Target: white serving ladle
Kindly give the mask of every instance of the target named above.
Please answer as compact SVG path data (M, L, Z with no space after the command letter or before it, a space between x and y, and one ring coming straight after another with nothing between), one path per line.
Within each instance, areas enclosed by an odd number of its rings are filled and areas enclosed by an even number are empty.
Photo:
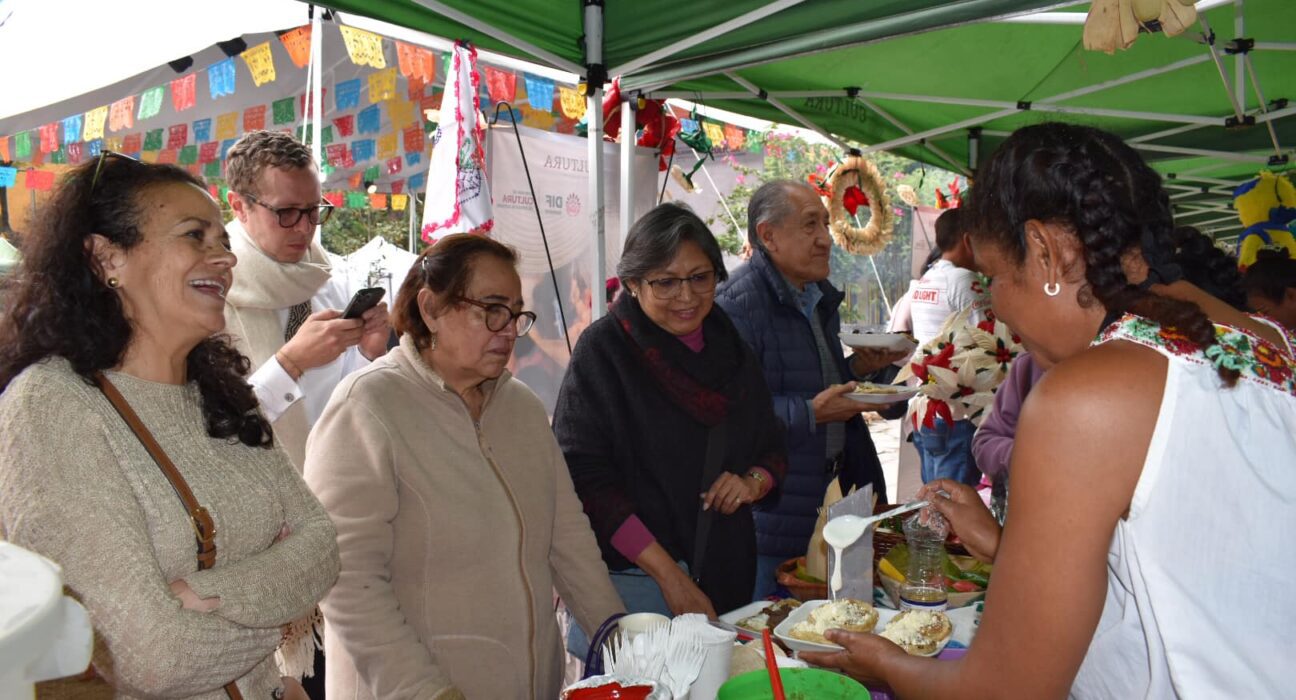
M836 601L838 591L842 588L843 551L855 543L874 523L927 506L929 501L919 500L870 517L862 517L854 515L844 515L833 518L825 524L822 534L825 542L832 547L835 555L835 564L830 583L830 597Z

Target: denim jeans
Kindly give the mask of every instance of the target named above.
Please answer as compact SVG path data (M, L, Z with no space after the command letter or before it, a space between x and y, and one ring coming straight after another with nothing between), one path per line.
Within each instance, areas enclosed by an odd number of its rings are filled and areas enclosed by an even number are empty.
M633 568L622 571L610 571L609 576L613 585L629 613L642 612L651 612L664 615L669 618L673 616L655 579L640 568ZM581 627L574 620L567 635L567 648L572 655L583 660L588 652L590 640ZM684 562L678 562L681 568L687 573L689 568Z
M786 561L787 557L780 556L758 555L757 560L757 575L753 595L753 601L763 600L775 594L782 588L776 580L777 569L779 565ZM728 611L716 611L720 614Z
M911 435L921 461L921 476L924 483L943 478L957 481L974 486L979 483L981 476L970 450L975 429L971 421L963 420L950 424L938 418L933 429L922 426Z

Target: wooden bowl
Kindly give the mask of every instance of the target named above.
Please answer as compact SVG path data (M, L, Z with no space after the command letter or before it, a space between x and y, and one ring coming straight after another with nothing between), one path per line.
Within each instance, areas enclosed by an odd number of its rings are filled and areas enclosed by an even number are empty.
M778 583L789 590L792 596L801 601L828 599L828 583L816 583L800 579L795 574L798 568L804 566L805 556L784 561L777 569L776 578Z

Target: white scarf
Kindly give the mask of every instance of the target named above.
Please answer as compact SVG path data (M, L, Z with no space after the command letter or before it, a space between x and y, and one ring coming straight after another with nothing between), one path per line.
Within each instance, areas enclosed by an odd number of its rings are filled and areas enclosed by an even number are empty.
M250 359L254 368L262 366L283 346L285 329L279 318L279 311L310 300L330 279L331 267L324 249L318 242L312 242L303 260L297 263L280 263L261 251L236 218L225 226L231 240L231 246L238 259L234 272L234 282L226 297L226 330L232 338L236 348ZM309 430L303 401L298 401L274 423L275 438L285 449L300 473L303 467L305 443Z

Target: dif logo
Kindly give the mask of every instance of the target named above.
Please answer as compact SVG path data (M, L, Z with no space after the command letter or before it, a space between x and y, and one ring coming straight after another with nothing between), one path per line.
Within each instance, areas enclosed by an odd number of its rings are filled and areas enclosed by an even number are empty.
M565 199L560 195L545 195L545 205L547 209L556 211L561 210L565 210L566 214L570 216L578 216L581 210L581 202L579 197L573 193L568 195Z

